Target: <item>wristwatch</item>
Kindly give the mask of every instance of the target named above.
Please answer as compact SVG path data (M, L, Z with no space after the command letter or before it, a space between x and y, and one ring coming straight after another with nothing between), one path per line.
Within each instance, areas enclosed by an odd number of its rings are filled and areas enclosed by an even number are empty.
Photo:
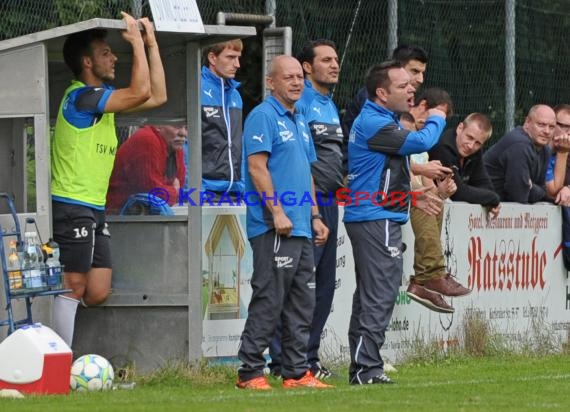
M322 220L323 218L323 217L320 213L316 213L318 214L311 215L311 220L319 219Z

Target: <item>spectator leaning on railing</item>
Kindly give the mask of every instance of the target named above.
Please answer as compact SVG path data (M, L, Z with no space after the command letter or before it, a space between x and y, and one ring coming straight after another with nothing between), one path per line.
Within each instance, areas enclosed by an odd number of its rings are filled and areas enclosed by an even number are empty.
M410 219L414 235L414 274L411 278L407 291L408 296L417 302L432 310L443 313L454 313L454 308L441 296L458 297L468 295L470 291L458 282L448 273L441 244L441 224L443 212L443 204L440 211L434 214L413 205L410 211ZM438 187L429 191L428 195L444 200L454 194L457 188L454 178L453 170L448 166L444 165L438 160L429 159L428 152L411 155L411 168L415 175L420 175L424 187L434 186L434 181ZM416 104L409 110L415 121L415 127L421 130L424 126L430 109L439 105L447 105L449 117L453 106L451 98L447 92L438 88L427 88L415 98ZM417 176L412 181L417 183Z
M556 123L556 116L552 108L543 104L537 104L530 109L523 125L519 126L507 133L484 154L484 162L495 191L499 196L501 201L508 202L516 202L527 204L547 200L547 194L545 188L545 181L546 171L551 155L551 151L548 145L553 136Z
M554 109L556 116L556 126L554 130L554 137L551 144L552 149L555 154L551 158L549 166L547 170L546 183L547 192L553 199L555 203L561 205L562 217L563 224L562 228L563 238L563 261L567 270L570 270L570 186L570 176L567 175L570 169L570 165L567 161L568 151L568 147L570 144L570 105L566 104L559 104Z
M545 179L547 195L557 204L564 206L570 206L570 189L565 183L567 167L567 160L570 143L570 105L563 105L555 106L554 110L556 115L556 125L554 129L554 135L549 144L552 153L549 164L547 168Z

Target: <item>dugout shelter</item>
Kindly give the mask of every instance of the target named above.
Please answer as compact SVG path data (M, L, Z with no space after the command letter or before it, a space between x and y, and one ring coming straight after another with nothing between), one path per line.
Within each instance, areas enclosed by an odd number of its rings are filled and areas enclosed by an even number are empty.
M197 207L188 207L188 213L174 216L118 216L109 218L112 240L114 266L112 295L103 306L79 310L73 348L76 353L99 353L120 365L122 361L149 368L169 359L197 360L202 356L202 209L196 196ZM18 215L24 228L26 217L34 217L44 243L50 235L51 215L50 182L50 134L54 126L60 101L72 75L63 61L62 48L66 35L95 28L108 29L107 40L118 57L115 87L123 87L130 79L131 46L121 38L121 32L126 26L122 20L92 19L7 40L0 43L0 191L13 194ZM190 187L201 187L201 115L199 93L201 57L201 48L214 43L256 35L256 27L242 26L205 25L205 33L156 32L166 73L168 103L156 109L134 115L116 115L117 129L126 130L142 123L184 118L187 122L190 144ZM34 301L34 320L50 325L50 297ZM4 205L0 205L0 226L10 226L10 217ZM0 329L0 341L6 336L6 327ZM3 293L0 298L0 306L4 308Z

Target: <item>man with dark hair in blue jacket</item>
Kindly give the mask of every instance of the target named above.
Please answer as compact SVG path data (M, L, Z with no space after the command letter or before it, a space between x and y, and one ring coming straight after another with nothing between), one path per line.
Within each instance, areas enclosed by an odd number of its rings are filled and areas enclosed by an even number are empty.
M424 82L424 77L428 61L428 54L422 47L414 45L407 45L403 44L395 48L392 53L392 59L398 61L408 72L411 77L411 84L417 91ZM362 87L357 93L354 99L346 108L342 121L342 125L345 141L345 160L346 164L346 152L349 134L353 123L360 112L368 97L366 87Z
M349 198L346 202L344 220L354 255L356 280L349 331L349 345L351 357L349 380L351 384L380 384L393 383L384 373L384 365L380 352L397 297L403 270L401 225L408 221L411 198L410 188L409 155L429 150L437 143L445 125L447 105L440 105L428 110L428 116L422 129L413 133L400 126L397 113L408 111L413 105L414 91L410 75L399 62L391 60L375 66L369 70L365 82L368 97L350 132L348 147L348 180Z
M237 89L240 84L234 79L240 66L239 60L241 56L243 45L241 40L236 39L214 45L204 50L204 60L205 64L202 68L201 81L202 133L202 190L215 192L219 194L228 193L243 193L245 187L243 169L242 138L242 99Z

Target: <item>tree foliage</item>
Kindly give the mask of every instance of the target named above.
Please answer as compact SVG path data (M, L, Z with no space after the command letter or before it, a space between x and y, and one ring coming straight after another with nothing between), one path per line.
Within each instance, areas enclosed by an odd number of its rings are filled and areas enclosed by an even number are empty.
M427 49L430 58L425 85L441 87L449 91L454 100L457 115L451 121L452 126L470 112L479 111L489 114L494 124L495 138L504 132L505 102L505 56L507 52L505 44L505 0L398 0L398 43L417 44ZM389 11L386 1L346 0L277 0L277 27L291 26L293 30L293 53L297 53L306 39L327 38L336 42L343 63L340 83L335 87L334 98L340 109L346 107L362 84L364 74L368 67L385 59L392 50L387 50ZM570 0L516 0L516 121L520 122L530 106L539 102L554 104L570 102L570 90L566 85L570 76L570 56L567 39L570 31ZM121 9L131 13L133 0L0 0L0 40L96 17L119 18ZM246 111L261 101L260 78L262 61L261 36L247 40L239 74ZM265 14L265 0L196 0L205 24L215 24L217 12ZM151 16L148 0L135 0L141 3L143 15Z
M120 10L128 11L130 8L131 1L127 0L83 0L79 1L61 0L53 0L56 9L61 23L63 25L69 24L80 21L90 19L95 17L106 18L120 18Z

